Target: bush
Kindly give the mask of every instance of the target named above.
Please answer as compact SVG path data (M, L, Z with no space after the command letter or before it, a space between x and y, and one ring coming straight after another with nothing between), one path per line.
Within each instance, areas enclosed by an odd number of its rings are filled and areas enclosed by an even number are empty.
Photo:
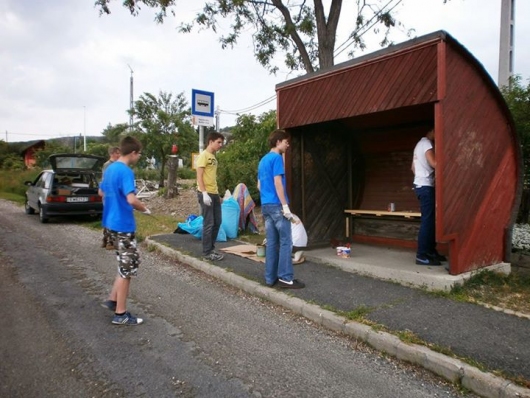
M160 176L160 171L155 169L136 169L134 170L136 179L142 179L150 181L158 181ZM167 178L167 172L165 172L165 178Z
M196 171L190 168L179 168L177 171L177 175L178 179L186 179L184 180L196 179Z
M221 193L228 189L232 192L239 183L244 183L247 187L251 196L256 203L259 203L259 193L257 189L257 168L260 160L269 150L267 139L269 135L276 127L276 111L270 111L263 114L257 118L253 115L244 115L239 117L236 125L232 130L232 139L222 151L218 155L219 164L218 173L218 178L219 192Z

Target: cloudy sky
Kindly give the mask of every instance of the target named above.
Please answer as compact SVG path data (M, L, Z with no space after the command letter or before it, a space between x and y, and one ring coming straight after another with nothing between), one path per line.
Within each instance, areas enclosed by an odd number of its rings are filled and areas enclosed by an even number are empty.
M0 139L10 142L79 135L99 135L108 124L127 123L130 92L130 67L134 70L134 98L145 92L157 94L161 91L184 94L190 103L192 89L215 92L215 106L221 108L220 126L225 127L235 124L235 112L271 100L251 112L258 115L275 107L275 85L297 76L282 69L276 76L271 75L254 60L251 40L242 40L236 48L222 50L215 35L208 31L185 35L176 32L177 21L170 17L162 26L153 23L154 11L145 8L138 17L132 17L121 5L121 0L111 2L111 15L99 16L93 0L0 0L0 74L2 81L0 92ZM404 0L398 8L397 17L418 36L444 29L463 45L482 63L493 79L497 82L501 0L452 0L444 6L442 0ZM514 73L522 75L526 84L530 76L530 46L524 44L530 33L530 0L516 0ZM179 18L190 19L200 9L198 0L179 0ZM345 32L351 20L347 7L343 7L341 26ZM397 32L391 37L397 43L408 40L404 35ZM374 40L369 40L369 48L363 53L370 53L379 49ZM337 63L346 60L344 52L337 59ZM337 44L347 39L339 34Z

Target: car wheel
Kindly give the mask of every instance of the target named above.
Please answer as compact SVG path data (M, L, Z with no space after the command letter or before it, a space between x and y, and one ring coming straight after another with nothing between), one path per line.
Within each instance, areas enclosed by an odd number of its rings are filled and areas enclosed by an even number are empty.
M25 213L28 214L34 214L35 212L35 211L29 204L27 199L26 197L25 206Z
M39 218L41 223L46 223L48 222L48 218L45 213L44 208L43 210L42 206L39 206Z

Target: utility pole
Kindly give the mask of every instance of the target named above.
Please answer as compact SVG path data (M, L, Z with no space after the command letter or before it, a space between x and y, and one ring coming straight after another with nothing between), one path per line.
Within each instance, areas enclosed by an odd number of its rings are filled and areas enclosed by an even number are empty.
M127 64L129 68L131 73L130 80L130 104L129 108L130 112L129 117L129 132L132 132L133 128L133 79L133 75L134 71L133 70L129 64Z
M501 88L505 86L509 86L510 78L513 74L514 36L515 14L515 0L501 0L501 10L500 33L499 64L498 87Z
M84 127L83 137L84 135L84 152L86 153L87 148L86 147L86 106L83 106L84 110Z
M217 106L215 114L215 129L218 133L219 132L220 126L220 108L221 107Z

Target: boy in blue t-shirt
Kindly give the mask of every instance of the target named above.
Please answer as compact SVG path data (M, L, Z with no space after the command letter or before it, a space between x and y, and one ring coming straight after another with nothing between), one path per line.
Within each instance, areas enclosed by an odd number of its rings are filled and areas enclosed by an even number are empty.
M136 138L128 136L122 139L120 143L120 158L106 168L105 175L100 188L104 196L105 226L109 230L116 249L118 261L118 272L108 299L102 305L116 313L111 323L121 325L140 325L144 319L135 317L128 312L126 306L126 301L130 285L131 277L137 275L138 266L140 262L135 235L136 225L133 211L137 210L150 215L149 209L134 195L136 191L134 173L130 167L140 160L142 145Z
M272 132L268 139L270 150L259 162L258 171L258 189L260 193L262 214L264 218L267 243L266 247L265 270L265 281L268 286L278 286L283 288L298 289L306 287L304 283L294 278L294 273L291 254L292 250L292 238L291 221L296 221L289 208L286 188L284 164L282 156L289 147L289 136L286 131L279 129Z

